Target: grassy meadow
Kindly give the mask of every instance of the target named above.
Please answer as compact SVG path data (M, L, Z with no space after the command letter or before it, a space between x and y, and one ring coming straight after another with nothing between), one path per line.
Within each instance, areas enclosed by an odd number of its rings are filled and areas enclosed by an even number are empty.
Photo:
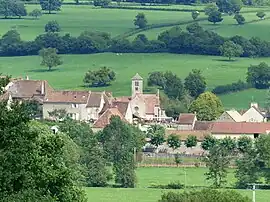
M185 180L184 168L138 168L137 171L138 183L136 189L104 188L86 188L86 192L88 197L88 202L127 202L125 201L134 202L157 202L160 197L162 193L169 191L170 190L165 190L146 188L153 184L167 184L171 182L178 181L184 184ZM206 172L206 168L186 168L186 180L187 186L203 186L208 187L210 184L205 179L204 173ZM265 202L269 200L270 191L264 191L260 190L256 192L256 202ZM230 170L228 177L229 182L228 186L232 186L235 181L234 177L234 171ZM237 190L247 196L251 198L252 196L252 190Z
M138 73L146 80L149 72L158 71L172 71L184 79L193 68L200 69L207 80L208 91L218 85L227 84L240 80L245 80L247 68L252 64L257 64L262 61L270 63L270 58L257 58L253 59L247 58L238 58L234 61L230 62L226 61L223 57L208 56L190 55L166 54L126 54L118 55L114 53L101 53L103 54L81 55L62 55L64 63L49 73L45 67L40 66L40 56L10 57L0 57L0 72L14 76L20 76L24 77L27 75L32 79L46 79L55 89L84 89L83 84L83 78L86 71L96 69L102 66L107 66L113 69L116 73L116 81L113 82L112 85L105 88L93 88L90 90L108 90L113 92L114 96L130 95L131 91L131 77ZM245 91L221 96L223 102L225 107L244 108L248 106L249 102L253 100L263 104L265 97L265 91L252 89ZM147 90L145 81L145 90Z

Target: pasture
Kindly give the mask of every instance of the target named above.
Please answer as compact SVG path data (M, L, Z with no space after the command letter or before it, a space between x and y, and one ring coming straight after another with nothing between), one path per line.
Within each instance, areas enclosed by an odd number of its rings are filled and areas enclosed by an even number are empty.
M101 53L103 54L80 55L62 55L64 63L49 73L45 67L40 66L40 56L10 57L0 57L0 72L14 76L24 76L28 75L31 79L43 79L48 80L52 87L59 89L84 89L83 84L83 78L87 70L99 69L99 67L106 66L112 68L116 73L116 81L112 82L112 85L105 88L93 88L90 90L100 91L105 90L112 91L114 96L130 95L131 91L131 79L137 72L146 80L148 76L149 72L158 71L171 71L179 75L182 79L186 77L190 71L194 68L200 69L206 78L208 89L209 91L218 85L227 84L240 80L245 80L247 68L252 64L257 64L262 61L270 63L270 58L257 58L253 59L247 58L238 58L234 61L230 62L226 61L223 57L207 56L193 55L163 54L129 54ZM265 91L254 90L250 90L221 96L223 103L225 107L244 108L248 106L249 102L253 100L263 104L265 97ZM147 88L145 81L145 90L152 90Z
M86 188L86 192L88 197L88 201L103 202L127 202L125 201L134 202L157 202L160 198L161 194L169 190L165 190L146 188L153 184L167 184L171 182L179 181L184 184L185 180L184 168L138 168L137 171L138 182L137 187L133 189L107 188ZM209 182L205 181L204 173L206 172L207 168L186 168L186 180L187 186L202 186L209 187ZM258 190L260 191L256 191L256 202L265 202L269 200L270 191ZM234 174L234 170L229 170L228 180L230 183L235 183ZM237 190L245 195L251 198L252 196L252 190ZM232 187L232 184L227 185Z

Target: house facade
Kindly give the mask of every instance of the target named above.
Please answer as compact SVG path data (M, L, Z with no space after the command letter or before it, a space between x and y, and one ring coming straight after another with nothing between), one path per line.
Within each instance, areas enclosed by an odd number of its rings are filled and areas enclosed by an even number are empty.
M179 116L177 123L177 129L180 130L193 130L194 127L197 120L196 114L190 113L181 113Z
M241 114L237 111L233 109L228 111L223 112L223 113L217 120L217 121L224 122L243 122L245 121Z
M267 116L266 118L265 113L261 112L260 109L259 109L257 104L255 105L251 105L251 107L242 115L243 119L247 122L267 122Z

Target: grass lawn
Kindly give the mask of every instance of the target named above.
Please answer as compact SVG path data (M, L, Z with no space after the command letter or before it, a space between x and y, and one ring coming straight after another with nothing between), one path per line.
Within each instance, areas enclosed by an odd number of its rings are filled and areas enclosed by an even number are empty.
M102 53L104 54L81 55L62 55L64 64L49 73L46 68L40 66L40 56L12 57L0 57L0 72L16 76L24 76L28 75L31 79L46 79L55 89L83 89L83 78L87 70L92 69L96 69L102 66L107 66L113 69L116 73L116 81L112 85L105 88L95 88L91 90L107 90L112 91L115 96L130 95L131 91L131 77L138 72L146 80L149 72L158 71L172 71L184 79L193 68L200 69L207 80L207 85L209 90L218 85L231 83L240 79L245 80L247 67L252 64L257 64L262 61L270 63L270 58L257 58L253 59L247 58L237 58L237 60L231 62L225 61L223 57L192 55L162 54L127 54L117 55L113 53ZM238 93L222 96L225 107L229 107L246 108L253 96L254 100L262 103L265 98L265 91L250 90L239 93L244 96L239 97Z
M44 27L47 22L52 20L56 20L60 25L62 29L61 34L69 33L75 36L86 30L91 31L102 31L107 32L114 36L124 33L135 28L133 21L138 12L141 12L137 10L127 10L107 9L103 9L95 8L91 6L80 6L64 5L59 13L50 15L44 14L41 18L37 20L30 17L26 17L23 19L0 19L0 35L2 35L11 29L17 29L21 35L22 39L27 40L32 40L38 35L44 33ZM166 23L190 19L190 13L186 12L176 12L154 11L143 11L147 17L149 24ZM30 12L34 9L40 7L37 5L27 5L28 12Z
M134 202L157 202L160 198L161 194L168 191L168 190L151 189L147 187L153 183L158 184L167 184L171 182L179 180L180 182L184 183L184 168L139 168L137 171L138 183L137 188L133 189L124 189L102 188L86 188L87 197L89 202L127 202L125 201ZM206 168L187 168L186 171L187 185L208 186L210 184L206 182L204 174L206 172ZM256 191L256 202L264 202L268 201L269 197L270 191ZM248 190L238 190L243 194L252 197L252 191ZM228 179L232 184L235 180L233 177L233 170L230 170Z

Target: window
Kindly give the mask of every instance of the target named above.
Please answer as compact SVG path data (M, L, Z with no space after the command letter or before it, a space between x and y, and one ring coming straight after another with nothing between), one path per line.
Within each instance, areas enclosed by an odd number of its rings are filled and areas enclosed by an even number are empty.
M135 86L139 86L139 82L137 81L135 81Z
M139 107L137 106L133 109L136 111L140 110L139 109Z
M72 108L78 108L78 104L72 104Z
M138 87L135 87L135 91L138 91Z

